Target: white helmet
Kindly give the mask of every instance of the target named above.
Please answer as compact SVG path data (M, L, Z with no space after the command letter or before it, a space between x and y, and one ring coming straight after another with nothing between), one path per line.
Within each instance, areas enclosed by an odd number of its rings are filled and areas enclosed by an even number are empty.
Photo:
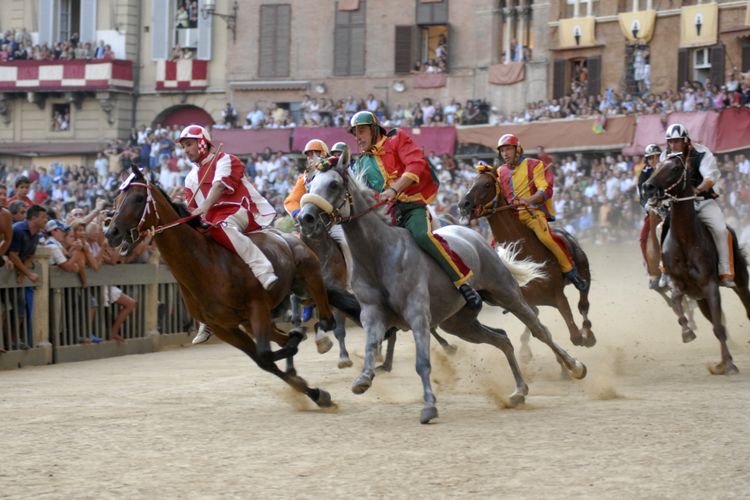
M675 123L668 126L666 133L666 140L675 139L679 139L688 140L689 138L688 132L684 125Z
M209 144L211 144L211 140L209 132L202 126L194 124L193 125L189 125L182 130L179 137L178 142L180 142L184 139L190 138L204 141Z

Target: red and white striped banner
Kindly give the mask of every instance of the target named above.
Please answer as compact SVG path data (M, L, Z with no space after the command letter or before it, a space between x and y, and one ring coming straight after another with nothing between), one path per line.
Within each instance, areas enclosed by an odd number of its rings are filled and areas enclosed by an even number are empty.
M69 61L13 61L0 63L0 90L29 91L90 90L111 89L115 88L133 90L132 62L127 60L86 61L82 60L71 60Z
M202 60L188 60L166 61L157 61L156 90L160 91L185 90L202 90L208 88L207 71L208 61Z

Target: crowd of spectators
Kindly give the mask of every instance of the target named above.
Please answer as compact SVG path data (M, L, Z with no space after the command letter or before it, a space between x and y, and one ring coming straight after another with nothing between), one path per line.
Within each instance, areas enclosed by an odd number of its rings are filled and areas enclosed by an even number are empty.
M19 60L40 60L44 61L55 60L90 60L94 59L109 60L114 59L115 55L111 47L103 41L81 41L78 33L73 33L69 40L55 43L50 46L46 44L33 45L31 34L24 27L20 30L9 30L2 34L0 41L0 62Z
M725 84L718 86L708 81L704 83L697 81L685 82L679 91L635 94L622 93L609 88L599 95L590 95L587 90L588 80L586 69L582 67L571 83L569 94L562 98L532 101L521 111L504 112L482 100L467 100L464 104L453 99L445 104L426 97L419 101L388 107L385 101L369 94L364 98L347 97L343 99L305 95L297 109L275 104L263 106L258 102L244 115L244 124L239 123L240 112L230 103L223 109L219 127L224 128L240 127L247 129L309 127L344 127L355 112L366 110L373 112L384 125L395 127L439 126L519 124L545 120L585 118L634 114L663 114L682 111L688 112L724 109L728 107L750 106L750 73L728 72Z

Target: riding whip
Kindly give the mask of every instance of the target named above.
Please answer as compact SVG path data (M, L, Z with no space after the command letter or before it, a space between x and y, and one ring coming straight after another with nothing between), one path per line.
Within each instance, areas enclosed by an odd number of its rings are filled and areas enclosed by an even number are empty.
M223 143L220 143L216 149L214 156L207 167L202 177L199 182L197 190L193 193L190 199L187 203L188 208L193 201L199 189L206 177L208 173L217 161L222 151L223 147Z

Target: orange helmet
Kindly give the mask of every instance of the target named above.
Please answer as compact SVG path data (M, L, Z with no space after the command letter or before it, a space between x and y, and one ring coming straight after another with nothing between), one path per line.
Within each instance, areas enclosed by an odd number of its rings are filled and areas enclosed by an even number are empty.
M515 146L519 154L523 154L523 149L521 145L518 137L513 134L503 134L498 141L497 149L499 153L501 146L511 145Z
M327 146L322 140L316 139L312 139L306 143L303 152L305 154L311 151L315 151L319 152L321 157L328 157L330 154L329 148Z

